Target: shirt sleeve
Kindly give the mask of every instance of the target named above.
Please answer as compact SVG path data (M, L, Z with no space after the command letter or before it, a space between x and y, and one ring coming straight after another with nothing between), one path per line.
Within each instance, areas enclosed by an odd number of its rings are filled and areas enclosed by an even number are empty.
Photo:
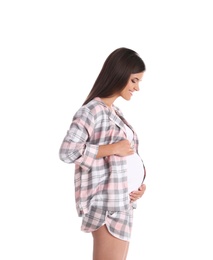
M72 122L70 127L62 143L60 148L59 155L60 159L66 163L75 163L82 167L87 169L91 167L96 156L98 152L98 145L90 142L92 134L93 134L95 126L95 122L94 117L88 109L83 106L75 115Z

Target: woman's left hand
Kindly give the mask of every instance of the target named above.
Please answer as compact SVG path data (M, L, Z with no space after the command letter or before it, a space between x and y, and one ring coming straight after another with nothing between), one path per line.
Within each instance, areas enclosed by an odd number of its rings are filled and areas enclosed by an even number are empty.
M146 189L146 186L147 185L143 184L137 189L139 190L133 191L129 194L130 198L131 203L132 202L136 202L135 201L142 197Z

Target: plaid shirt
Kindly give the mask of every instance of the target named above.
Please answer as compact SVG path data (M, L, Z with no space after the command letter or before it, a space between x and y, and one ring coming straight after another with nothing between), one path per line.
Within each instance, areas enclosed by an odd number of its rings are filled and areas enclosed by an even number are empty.
M126 136L124 122L133 130L132 128L124 118L121 112L117 107L113 105L114 110L118 116L112 113L111 109L102 102L100 98L97 97L79 109L74 116L70 127L62 143L59 154L60 155L60 159L66 163L75 163L75 192L76 206L79 217L87 213L92 205L96 205L104 210L113 211L111 212L127 210L129 206L129 199L127 177L127 165L125 157L114 155L108 156L101 158L96 158L98 151L99 145L111 144L128 138ZM138 153L138 138L134 131L134 147L136 152Z

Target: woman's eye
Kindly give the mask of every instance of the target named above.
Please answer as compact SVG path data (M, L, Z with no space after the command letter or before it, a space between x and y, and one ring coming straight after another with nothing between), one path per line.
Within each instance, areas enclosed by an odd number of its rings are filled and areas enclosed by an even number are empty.
M131 79L132 83L136 83L136 81L134 80L132 80Z

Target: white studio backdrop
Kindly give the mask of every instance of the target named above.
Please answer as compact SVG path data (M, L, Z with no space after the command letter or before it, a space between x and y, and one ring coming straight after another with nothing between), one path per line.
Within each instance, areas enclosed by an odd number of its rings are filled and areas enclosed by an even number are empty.
M127 47L136 50L145 62L147 69L139 90L129 103L119 99L116 103L136 130L140 140L140 152L147 169L147 190L143 198L138 202L128 260L135 259L147 260L160 259L168 260L213 259L212 244L213 235L212 190L212 131L212 89L213 83L212 76L213 42L211 33L213 21L210 2L206 0L200 1L115 1L111 2L97 1L20 1L0 1L0 91L1 131L0 140L1 146L0 183L0 259L38 259L42 260L91 259L92 251L92 236L80 231L81 220L77 216L74 201L74 165L65 164L59 160L58 151L75 112L82 104L93 84L107 56L117 47Z

